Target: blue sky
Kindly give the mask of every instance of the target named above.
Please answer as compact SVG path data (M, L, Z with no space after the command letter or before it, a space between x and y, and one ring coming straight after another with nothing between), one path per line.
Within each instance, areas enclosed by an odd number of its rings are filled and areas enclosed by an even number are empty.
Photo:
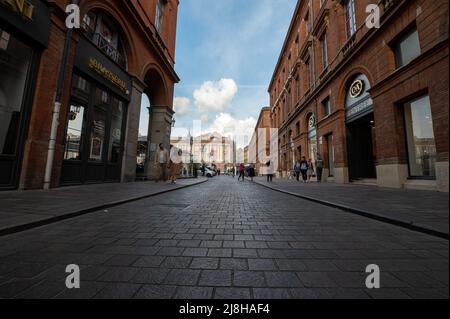
M285 37L297 0L181 0L179 8L175 69L182 81L176 85L174 107L176 111L176 127L172 135L180 136L185 133L185 129L192 128L194 120L202 120L202 129L209 132L214 131L227 135L251 134L262 107L267 106L269 101L267 89Z

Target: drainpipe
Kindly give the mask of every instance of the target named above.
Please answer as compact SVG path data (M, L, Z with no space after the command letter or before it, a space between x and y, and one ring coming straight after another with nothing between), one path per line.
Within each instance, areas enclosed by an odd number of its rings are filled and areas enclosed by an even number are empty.
M66 76L67 68L68 57L73 33L73 28L69 28L66 33L65 41L61 63L59 72L59 76L57 86L53 111L51 131L49 142L45 173L44 184L44 190L50 189L51 183L53 166L56 147L56 141L59 124L60 113L65 80ZM79 0L71 0L70 3L71 5L78 4Z

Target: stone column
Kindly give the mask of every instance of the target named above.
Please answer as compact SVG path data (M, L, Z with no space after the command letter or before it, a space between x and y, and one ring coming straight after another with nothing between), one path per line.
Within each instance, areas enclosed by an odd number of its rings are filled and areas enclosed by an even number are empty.
M159 167L155 163L155 157L158 146L162 142L168 151L170 147L170 139L171 133L172 123L174 112L170 107L166 106L152 106L149 108L150 116L150 122L148 136L148 153L146 166L146 170L148 179L154 179L158 176L159 172Z
M134 182L136 177L137 151L137 147L139 132L139 127L141 107L141 100L145 85L141 83L138 79L133 79L132 84L131 100L128 107L125 139L124 146L124 151L122 163L121 182Z

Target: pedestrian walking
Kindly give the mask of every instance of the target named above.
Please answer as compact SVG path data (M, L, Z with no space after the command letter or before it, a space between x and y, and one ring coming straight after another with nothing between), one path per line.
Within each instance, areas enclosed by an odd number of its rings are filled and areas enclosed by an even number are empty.
M253 183L253 180L256 174L254 165L252 164L251 163L248 169L248 178L249 176L251 180Z
M300 180L301 172L301 161L299 160L297 160L294 166L295 177L296 177L297 182L301 181Z
M303 182L306 183L307 183L308 177L309 164L307 160L306 161L306 157L302 157L302 160L300 162L300 170L302 177Z
M314 163L313 163L312 159L309 159L308 161L308 165L307 176L308 182L311 182L312 177L314 177L315 173L314 167Z
M158 164L159 168L159 174L155 181L157 183L161 180L166 181L167 179L167 167L169 159L169 153L162 143L160 143L155 158L155 164Z
M317 159L315 164L317 179L318 183L321 183L322 181L322 177L323 173L324 163L323 159L319 153L317 155Z
M271 183L272 181L273 183L273 173L274 175L273 163L270 159L266 164L267 168L267 182Z
M169 173L169 180L172 184L176 184L178 177L181 173L183 165L182 160L182 150L174 147L173 148L172 146L170 155L171 154L169 163L168 167Z
M245 181L245 166L242 162L239 167L239 174L238 181L240 181L241 177L243 182Z

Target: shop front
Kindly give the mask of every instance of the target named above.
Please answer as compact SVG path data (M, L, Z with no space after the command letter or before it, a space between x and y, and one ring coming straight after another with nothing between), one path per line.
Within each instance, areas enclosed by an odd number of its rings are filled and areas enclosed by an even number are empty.
M21 3L17 1L0 0L0 189L14 189L18 187L24 145L27 133L33 99L36 77L38 70L40 53L47 47L50 27L50 15L49 10L44 1L36 0L31 0Z
M347 143L349 176L350 181L354 181L368 179L376 179L375 136L375 123L373 111L373 101L369 93L371 87L368 79L365 75L361 74L353 79L347 93L346 102L346 113Z
M112 182L120 182L126 132L126 118L131 89L131 78L121 65L116 62L100 48L87 38L82 37L77 48L75 64L72 80L70 104L67 120L63 162L61 176L61 185Z

